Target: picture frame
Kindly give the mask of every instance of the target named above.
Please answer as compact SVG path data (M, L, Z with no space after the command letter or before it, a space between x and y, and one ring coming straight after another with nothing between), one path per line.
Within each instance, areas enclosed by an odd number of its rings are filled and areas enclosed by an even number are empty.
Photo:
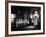
M5 2L5 34L6 36L38 35L38 34L44 34L45 33L45 3L44 2L24 2L24 1L7 1ZM39 21L39 24L38 24L40 27L37 26L38 28L36 29L35 28L31 29L32 27L36 27L36 26L34 26L35 23L33 24L33 26L32 25L30 29L26 27L26 28L23 29L20 28L20 29L16 29L16 27L15 28L16 30L14 30L14 28L12 30L11 23L12 21L11 21L11 18L13 18L15 16L14 14L16 14L16 18L18 18L18 16L17 16L19 13L14 13L14 11L18 10L17 11L19 10L20 12L23 12L23 11L26 12L27 11L27 14L29 16L28 18L30 17L29 15L30 13L28 12L29 10L32 11L31 13L33 15L34 13L32 13L33 12L33 10L37 12L38 11L38 14L39 14L39 19L40 21ZM21 15L21 16L19 15L21 17L22 16L23 17L24 16L24 13L20 13L23 14L23 16ZM19 23L17 23L19 25L21 23L22 26L22 22ZM15 24L15 26L17 25ZM25 25L24 23L23 25ZM15 8L13 9L13 8ZM16 9L14 10L14 9ZM40 28L38 29L38 28ZM13 9L13 10L12 9ZM23 9L23 10L22 9ZM31 10L30 9L31 9ZM22 10L22 11L21 11ZM24 10L25 10L25 11ZM12 13L13 12L13 13ZM26 14L26 13L25 13ZM29 13L29 14L28 14ZM20 19L20 18L19 18ZM27 22L28 23L28 22ZM27 24L26 25L27 25ZM28 24L29 25L29 24ZM19 27L18 28L19 28ZM30 30L31 29L31 30Z

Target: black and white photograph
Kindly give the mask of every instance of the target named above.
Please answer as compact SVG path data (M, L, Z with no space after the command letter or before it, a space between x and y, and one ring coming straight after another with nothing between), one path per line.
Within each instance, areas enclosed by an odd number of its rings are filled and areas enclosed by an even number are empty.
M40 21L40 7L32 7L20 6L11 6L11 31L18 31L22 30L20 31L25 30L40 30L41 29L40 24L41 26Z
M24 34L35 33L39 33L43 32L43 23L44 25L43 20L43 4L35 4L29 3L31 4L27 3L8 3L8 34Z

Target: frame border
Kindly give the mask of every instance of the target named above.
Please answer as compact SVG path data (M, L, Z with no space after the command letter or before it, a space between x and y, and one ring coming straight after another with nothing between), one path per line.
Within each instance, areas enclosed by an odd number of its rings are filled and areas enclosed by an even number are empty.
M43 2L30 2L18 1L8 1L6 0L5 3L5 37L12 36L17 36L28 35L34 35L45 34L45 3ZM23 34L15 34L9 35L8 32L8 3L22 3L33 4L42 4L43 6L43 33L35 33Z

